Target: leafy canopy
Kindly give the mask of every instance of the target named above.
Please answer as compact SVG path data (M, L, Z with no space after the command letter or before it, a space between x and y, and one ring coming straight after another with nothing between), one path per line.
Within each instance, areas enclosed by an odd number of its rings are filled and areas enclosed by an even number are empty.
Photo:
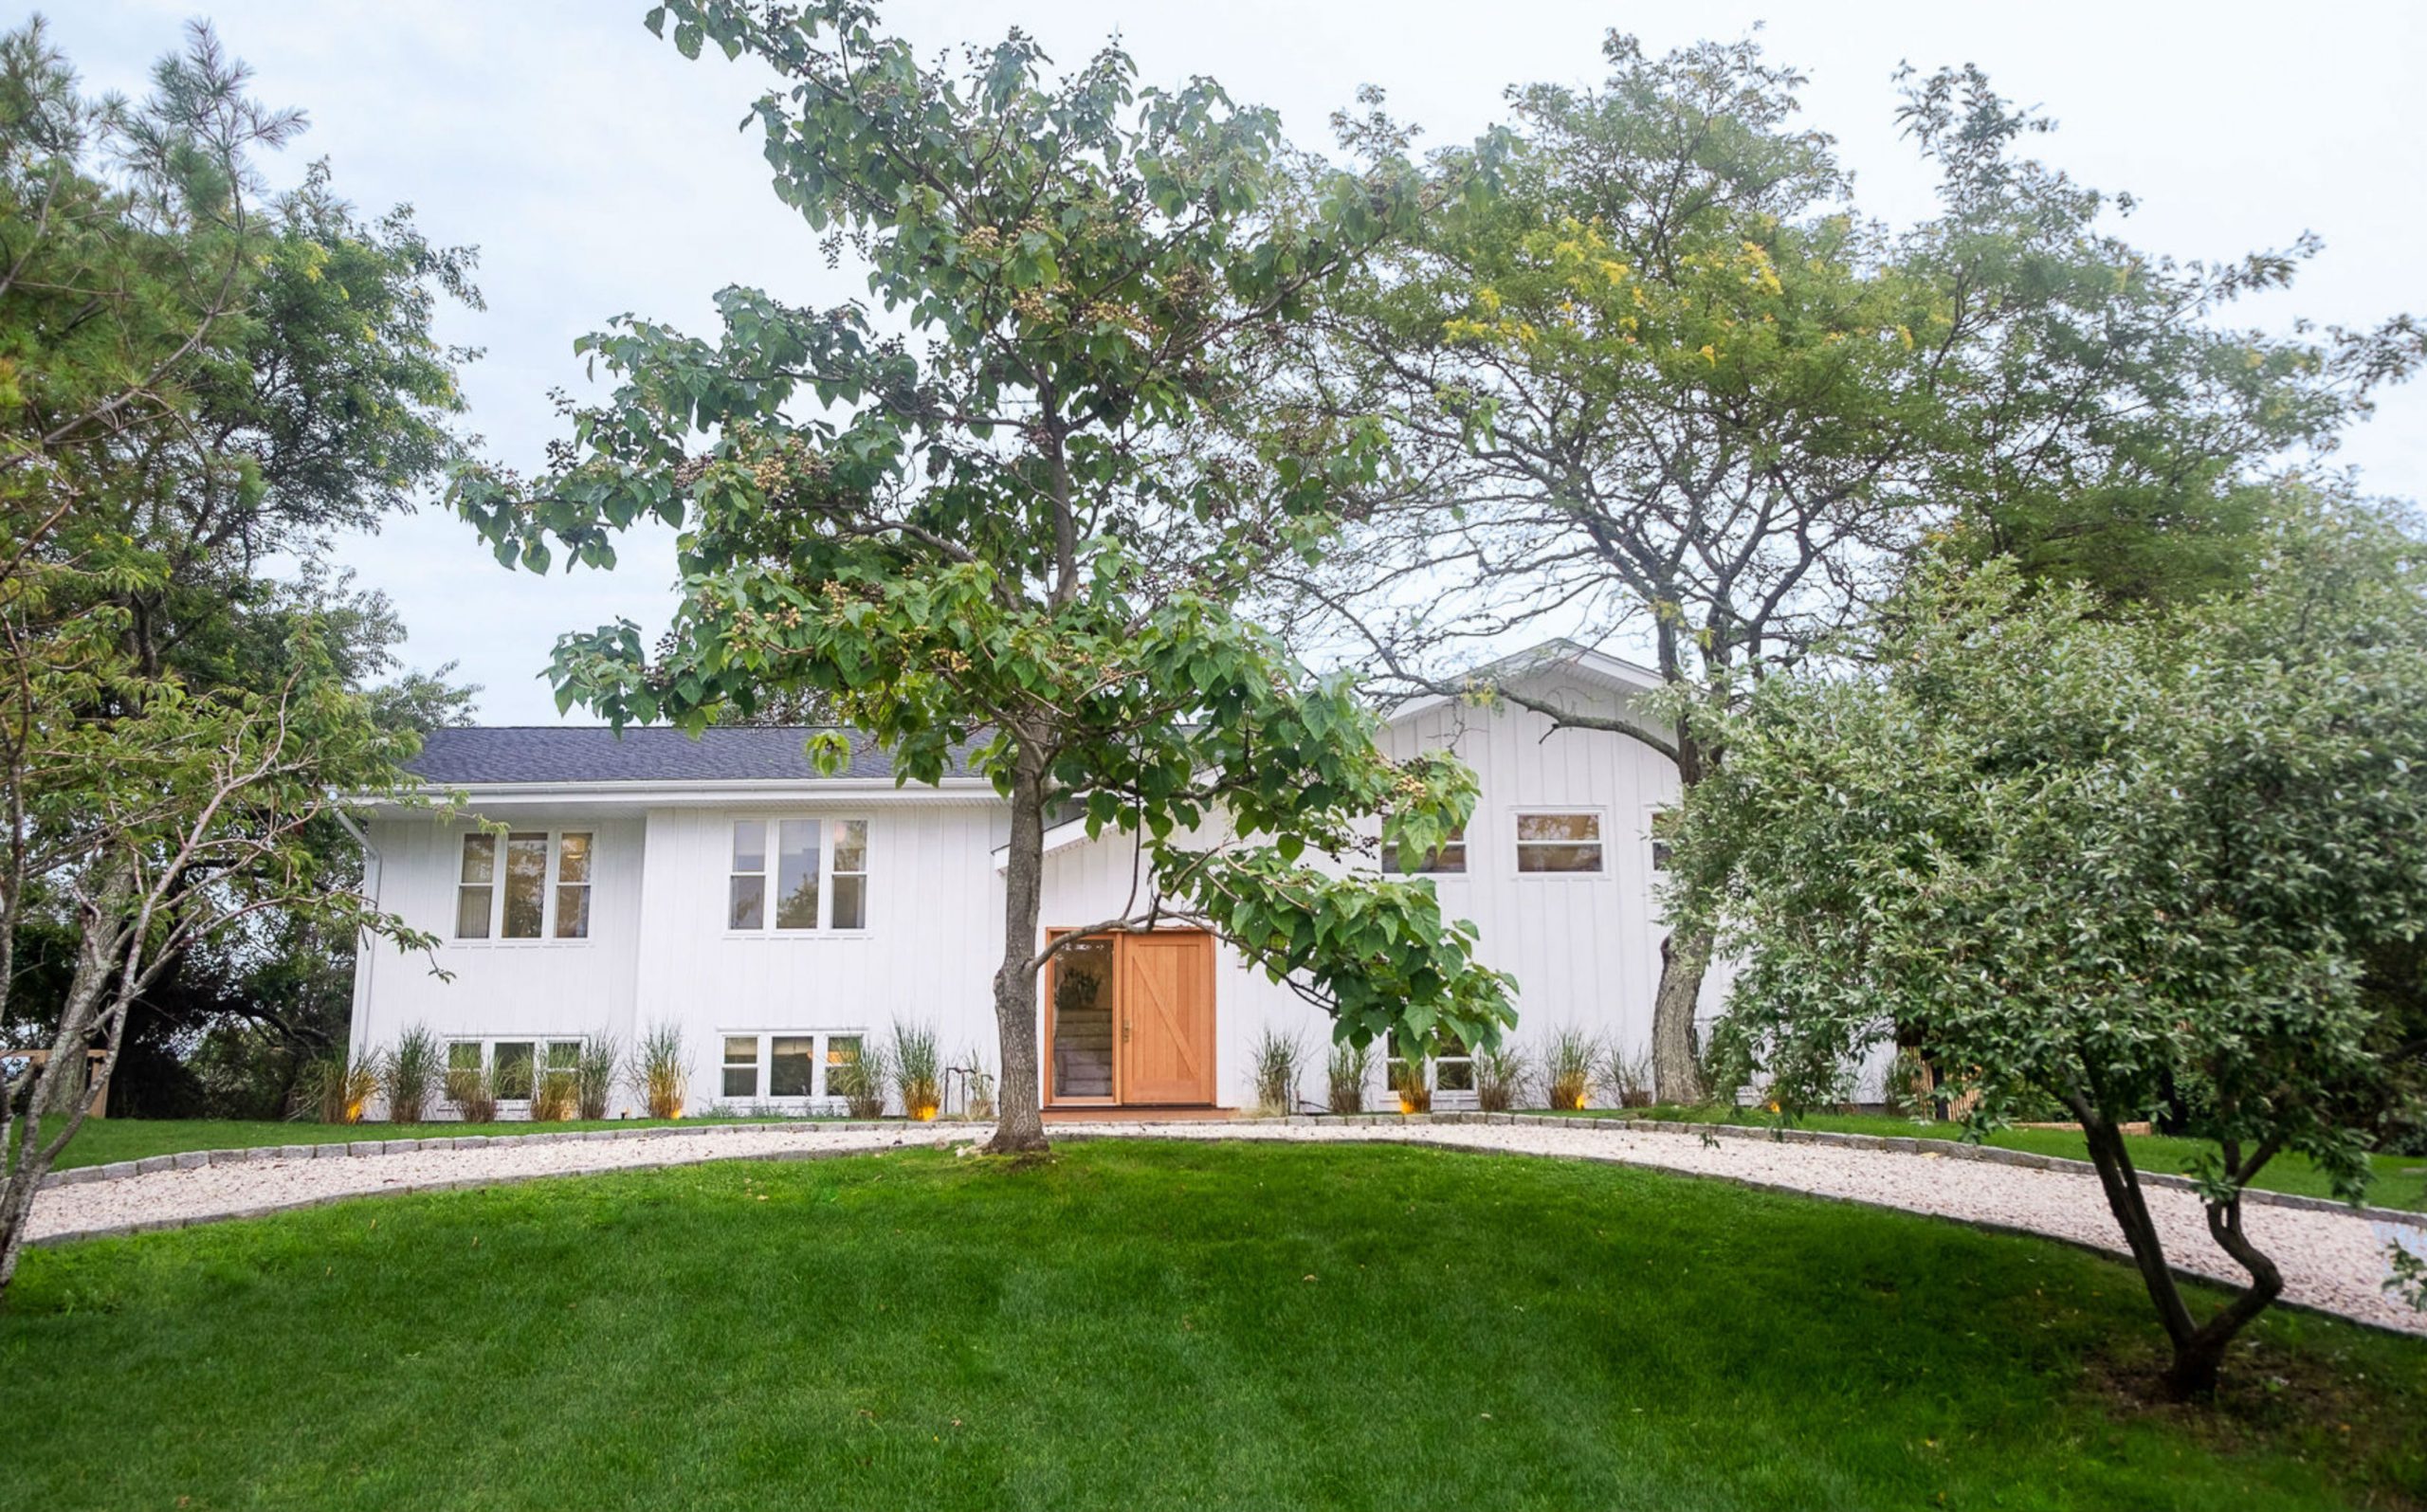
M1140 89L1130 58L1109 47L1062 81L1024 33L929 66L852 0L801 7L680 2L649 13L687 56L708 44L770 62L786 82L756 104L776 193L867 266L872 301L807 310L741 287L719 296L723 331L709 341L629 317L579 345L618 381L542 478L468 468L455 499L507 563L611 565L614 533L646 516L680 528L681 601L668 633L651 648L630 622L562 639L552 665L561 702L590 704L615 723L666 719L687 730L812 692L896 755L905 780L936 781L961 750L1014 804L1013 835L1050 800L1081 803L1091 831L1114 826L1144 836L1149 881L1128 920L1199 918L1339 1013L1342 1033L1491 1041L1509 1015L1504 983L1471 961L1472 929L1442 920L1429 890L1317 865L1317 856L1354 852L1377 812L1400 845L1430 847L1471 807L1471 780L1448 761L1388 762L1348 679L1311 676L1234 606L1279 561L1312 557L1336 528L1341 497L1378 466L1379 428L1298 403L1269 348L1377 238L1414 213L1413 176L1395 164L1354 178L1290 158L1270 112L1233 104L1212 81ZM1015 917L1007 965L1033 969Z

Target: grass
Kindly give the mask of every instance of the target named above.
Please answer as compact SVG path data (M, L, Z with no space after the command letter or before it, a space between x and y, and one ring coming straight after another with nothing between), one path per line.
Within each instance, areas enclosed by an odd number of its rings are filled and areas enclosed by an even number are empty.
M2375 1175L2366 1198L2369 1204L2413 1211L2427 1211L2427 1156L2381 1155L2371 1157ZM1798 1114L1795 1125L1822 1131L1953 1139L1962 1138L1962 1125L1946 1121L1917 1122L1892 1115ZM1651 1108L1584 1110L1578 1117L1724 1122L1759 1127L1775 1123L1775 1117L1744 1109L1663 1105ZM2200 1152L2216 1147L2197 1139L2159 1135L2126 1137L2135 1163L2145 1172L2186 1174ZM1983 1142L2002 1148L2085 1160L2089 1157L2081 1134L2066 1129L2005 1129L1993 1134ZM2261 1173L2254 1185L2267 1191L2323 1197L2333 1195L2323 1174L2302 1156L2279 1154Z
M2123 1387L2154 1360L2155 1325L2124 1267L2065 1248L1923 1219L1621 1168L1412 1149L1120 1143L1068 1145L1050 1162L974 1161L923 1151L786 1165L743 1162L359 1202L256 1221L29 1251L0 1329L0 1422L41 1426L9 1439L11 1496L27 1507L454 1508L1146 1506L1794 1508L2287 1508L2418 1504L2427 1495L2427 1344L2298 1315L2262 1321L2216 1411L2150 1408Z

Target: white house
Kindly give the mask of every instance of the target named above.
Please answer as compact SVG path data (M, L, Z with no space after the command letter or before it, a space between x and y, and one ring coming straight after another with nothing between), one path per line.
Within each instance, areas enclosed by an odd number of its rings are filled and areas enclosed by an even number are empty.
M862 747L838 776L814 773L800 730L721 728L696 740L667 729L455 728L432 735L415 767L430 787L465 795L465 815L393 807L374 811L367 828L377 904L441 938L435 964L379 947L362 951L354 990L353 1049L374 1051L417 1022L447 1041L455 1065L569 1056L582 1036L605 1030L629 1047L649 1026L678 1024L690 1058L690 1106L830 1109L828 1072L898 1020L934 1025L954 1063L994 1065L992 977L999 957L1007 811L985 779L957 772L938 786L896 785L883 754ZM1524 710L1438 700L1400 710L1384 736L1394 755L1449 748L1478 772L1481 797L1471 824L1431 865L1445 912L1478 924L1483 959L1516 977L1522 1043L1560 1026L1586 1029L1629 1054L1647 1046L1662 942L1649 821L1678 791L1673 766L1651 745L1620 734L1566 728ZM1206 935L1171 929L1063 950L1049 966L1039 1029L1049 1107L1247 1105L1250 1047L1269 1026L1321 1049L1330 1038L1324 1015ZM1069 824L1048 831L1043 921L1049 935L1122 913L1138 861L1134 839ZM1631 664L1563 645L1525 658L1527 692L1581 713L1624 714L1653 678ZM1470 1100L1469 1069L1453 1060L1437 1066L1437 1107Z

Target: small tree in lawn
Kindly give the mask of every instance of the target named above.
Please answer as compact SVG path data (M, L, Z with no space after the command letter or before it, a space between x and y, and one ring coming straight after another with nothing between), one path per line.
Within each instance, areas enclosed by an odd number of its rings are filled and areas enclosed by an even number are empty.
M663 719L691 730L812 689L893 754L904 779L934 782L962 749L1010 803L1004 950L993 987L1001 1045L998 1151L1041 1148L1035 979L1055 949L1038 940L1044 816L1057 801L1082 801L1089 825L1141 832L1142 865L1129 906L1064 938L1186 919L1211 927L1337 1015L1339 1033L1362 1045L1394 1029L1420 1053L1443 1031L1487 1046L1512 1016L1503 980L1471 960L1472 930L1445 921L1424 887L1329 873L1306 854L1348 851L1377 812L1397 845L1429 848L1471 807L1471 779L1452 763L1387 761L1347 679L1311 677L1232 607L1276 560L1320 551L1344 487L1374 471L1378 428L1295 409L1266 357L1268 337L1413 206L1405 175L1388 165L1363 179L1297 170L1268 112L1233 105L1212 82L1141 91L1129 58L1109 47L1059 83L1025 34L931 67L855 0L776 7L694 1L651 11L687 56L708 42L771 64L786 82L756 105L777 193L868 263L870 289L916 340L881 335L861 305L809 311L737 287L719 297L725 329L714 343L630 319L580 344L623 380L540 479L467 469L457 501L506 562L611 564L613 533L648 516L681 527L682 598L672 628L651 652L630 623L561 640L553 665L561 701L584 701L616 723Z
M2071 1111L2173 1349L2164 1385L2181 1397L2213 1390L2227 1343L2283 1290L2279 1268L2243 1229L2241 1193L2279 1153L2305 1154L2355 1200L2367 1180L2370 1141L2419 1115L2427 1029L2417 984L2372 980L2371 962L2427 925L2427 548L2364 518L2323 511L2280 534L2249 593L2153 619L2111 619L2080 591L2026 591L2010 563L1987 565L1967 580L1929 573L1891 608L1862 675L1776 677L1723 722L1731 758L1685 806L1681 902L1747 956L1718 1039L1722 1052L1794 1084L1890 1036L1924 1047L1979 1099L1968 1120L1984 1129L2052 1095ZM2198 1318L2175 1279L2120 1126L2168 1108L2213 1147L2196 1172L2213 1240L2249 1274L2249 1285L2209 1317Z

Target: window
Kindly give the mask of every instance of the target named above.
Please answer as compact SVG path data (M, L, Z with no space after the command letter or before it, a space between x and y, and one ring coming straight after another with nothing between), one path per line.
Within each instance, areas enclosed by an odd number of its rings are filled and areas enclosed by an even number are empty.
M511 831L502 838L487 832L464 836L459 878L455 937L462 940L539 940L552 933L558 939L577 940L589 938L593 838L590 831Z
M497 837L474 833L464 838L459 891L456 935L458 938L474 939L489 938Z
M559 838L557 856L556 918L554 933L557 938L587 938L589 932L592 836L585 832L565 832Z
M450 1075L458 1073L476 1074L481 1071L484 1062L484 1047L481 1041L449 1041L447 1069Z
M1600 873L1603 869L1600 820L1598 812L1533 812L1517 814L1517 870L1522 873Z
M1656 808L1649 811L1647 829L1651 850L1651 867L1656 873L1670 869L1672 859L1671 842L1666 837L1674 823L1673 811L1663 808Z
M803 933L824 930L863 931L867 925L867 820L750 819L734 823L728 883L727 928L733 931Z
M723 1097L756 1099L758 1095L758 1037L755 1035L739 1036L724 1036L721 1091Z
M866 1041L862 1031L787 1030L760 1032L729 1032L722 1034L721 1097L726 1103L752 1103L777 1100L809 1101L844 1096L836 1078L841 1068L858 1062Z
M837 820L832 823L831 866L831 927L838 930L866 928L867 821L861 820Z
M815 1042L813 1036L774 1036L771 1042L769 1096L776 1098L809 1097L812 1095L815 1060Z
M503 916L501 938L518 939L541 938L545 901L544 886L548 865L548 835L544 831L508 833L505 844Z
M829 1096L842 1095L836 1090L836 1077L842 1067L858 1064L862 1053L863 1038L856 1034L828 1036L825 1058L826 1092Z
M734 824L729 901L728 927L737 930L757 930L764 926L765 876L765 824L753 820Z
M1463 874L1467 869L1467 849L1464 827L1458 826L1439 847L1430 853L1414 859L1413 864L1401 867L1396 847L1385 844L1381 852L1382 870L1387 874Z
M1439 1054L1433 1064L1433 1084L1435 1092L1471 1094L1475 1088L1473 1064L1468 1048L1455 1036L1444 1033Z
M531 1096L536 1045L529 1041L500 1041L495 1043L492 1056L493 1083L497 1097L507 1100L526 1099Z
M820 826L816 821L786 820L778 823L777 888L775 925L778 930L812 930L819 926L820 890Z

